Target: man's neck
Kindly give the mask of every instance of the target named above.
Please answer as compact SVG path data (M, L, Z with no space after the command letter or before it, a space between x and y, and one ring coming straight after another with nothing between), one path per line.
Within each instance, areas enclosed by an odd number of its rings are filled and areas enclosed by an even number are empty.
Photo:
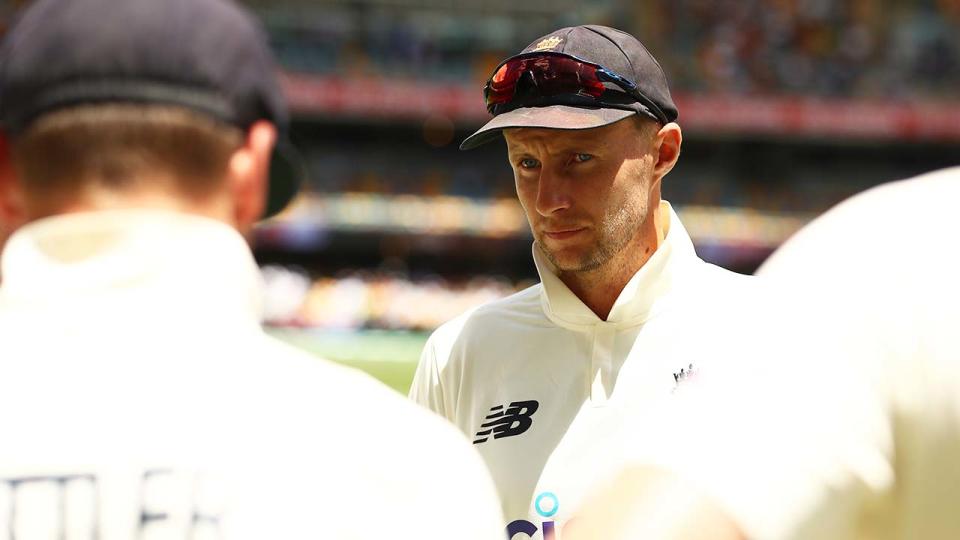
M646 231L638 236L637 241L630 243L620 252L595 270L583 272L561 272L558 277L576 296L602 320L606 321L616 301L629 281L646 263L664 241L666 232L660 211L657 207L653 212L649 224L643 224Z
M602 320L607 320L613 306L628 282L646 262L655 250L654 246L642 249L643 259L633 264L627 265L612 259L602 267L592 271L572 273L568 272L562 273L558 276L576 296Z
M52 197L46 200L37 198L29 200L26 209L26 219L30 221L55 215L117 210L156 210L178 212L205 216L232 224L229 205L225 197L212 196L202 200L171 193L161 189L153 190L142 189L129 192L119 192L106 189L95 189L91 188L68 197Z

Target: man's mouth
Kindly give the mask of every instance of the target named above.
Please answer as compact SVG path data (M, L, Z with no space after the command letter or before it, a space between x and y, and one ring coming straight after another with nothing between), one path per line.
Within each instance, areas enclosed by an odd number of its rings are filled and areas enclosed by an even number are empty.
M586 230L584 227L562 227L549 230L545 230L543 234L548 238L555 240L563 240L571 238Z

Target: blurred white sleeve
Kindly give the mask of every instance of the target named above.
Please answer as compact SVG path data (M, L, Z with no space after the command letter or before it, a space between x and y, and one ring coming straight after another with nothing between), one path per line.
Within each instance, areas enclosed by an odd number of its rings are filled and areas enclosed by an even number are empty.
M862 515L893 484L891 423L886 403L868 375L860 372L856 363L847 361L848 355L866 353L825 330L804 334L803 326L787 326L781 331L766 336L775 346L765 361L745 360L729 361L725 369L685 385L667 406L670 414L660 415L652 436L646 432L634 446L637 464L659 466L677 475L713 498L753 539L856 538Z

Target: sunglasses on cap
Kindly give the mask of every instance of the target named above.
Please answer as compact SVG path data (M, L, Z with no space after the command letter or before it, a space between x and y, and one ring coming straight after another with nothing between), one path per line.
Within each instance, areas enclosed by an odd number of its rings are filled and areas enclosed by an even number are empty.
M605 107L628 109L628 105L634 102L640 103L663 124L668 124L667 117L660 107L640 91L636 84L624 77L601 66L561 53L536 52L518 55L508 59L498 66L484 88L484 95L487 109L493 116L527 106L563 105ZM612 83L623 91L618 91L605 87L604 82Z

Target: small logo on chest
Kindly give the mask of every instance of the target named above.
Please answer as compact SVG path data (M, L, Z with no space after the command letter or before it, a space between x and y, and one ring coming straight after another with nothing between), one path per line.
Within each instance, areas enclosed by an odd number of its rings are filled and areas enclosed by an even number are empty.
M685 368L683 368L678 372L673 373L675 384L674 388L677 388L682 382L691 378L695 375L695 371L692 363Z
M533 400L527 401L511 402L505 411L503 405L492 407L485 418L486 422L481 425L481 430L477 432L473 444L479 444L487 441L491 435L496 439L519 435L527 431L532 425L532 417L539 407L539 403Z

